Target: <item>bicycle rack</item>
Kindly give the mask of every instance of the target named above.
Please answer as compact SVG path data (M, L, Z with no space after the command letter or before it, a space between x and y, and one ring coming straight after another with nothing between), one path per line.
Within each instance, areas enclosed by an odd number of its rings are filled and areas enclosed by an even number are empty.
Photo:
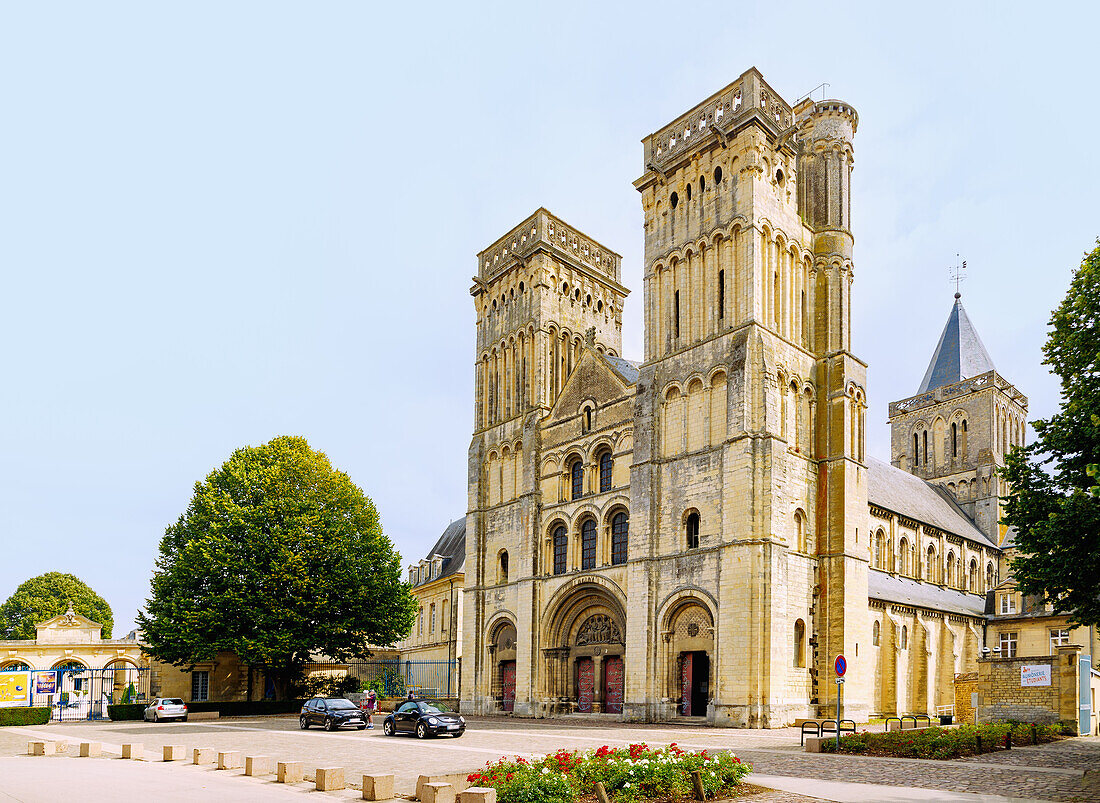
M800 745L804 747L805 743L804 740L806 735L821 737L821 723L816 721L807 721L802 723L801 728ZM806 730L808 726L810 730Z

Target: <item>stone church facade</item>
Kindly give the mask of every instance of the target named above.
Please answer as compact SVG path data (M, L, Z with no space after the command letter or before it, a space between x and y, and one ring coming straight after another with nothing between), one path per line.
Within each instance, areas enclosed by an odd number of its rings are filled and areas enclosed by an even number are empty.
M753 69L644 140L643 174L633 183L641 196L645 242L645 355L640 365L622 358L620 325L626 296L619 254L541 208L479 254L472 293L477 319L475 426L469 453L460 705L468 713L506 712L534 717L597 712L633 721L661 721L686 716L737 727L779 727L835 706L834 656L848 656L845 715L861 720L873 713L929 712L952 699L952 674L973 668L981 648L984 598L1001 573L995 468L1008 444L1022 439L1027 400L994 371L958 300L918 395L891 405L893 466L866 456L867 366L850 350L851 288L854 274L849 185L858 115L846 102L801 100L792 107Z

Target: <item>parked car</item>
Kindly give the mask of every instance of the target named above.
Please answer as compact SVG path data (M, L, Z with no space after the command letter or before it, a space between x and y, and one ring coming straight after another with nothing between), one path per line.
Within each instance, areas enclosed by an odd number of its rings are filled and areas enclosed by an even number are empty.
M345 698L333 698L315 697L305 703L300 712L300 729L306 729L313 725L319 725L330 731L346 726L354 726L359 730L365 729L366 723L359 706Z
M154 698L144 712L143 720L157 722L167 720L177 719L187 722L187 706L181 698Z
M394 712L387 716L383 723L383 731L388 736L393 736L399 733L414 733L419 738L423 739L432 736L447 734L459 737L464 733L466 725L465 719L444 703L436 700L410 700L399 705Z

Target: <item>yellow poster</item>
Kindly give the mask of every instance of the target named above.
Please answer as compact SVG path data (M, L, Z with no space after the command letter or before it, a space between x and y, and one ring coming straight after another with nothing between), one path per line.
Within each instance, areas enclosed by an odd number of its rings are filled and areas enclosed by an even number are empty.
M30 672L0 672L0 705L27 705L29 701Z

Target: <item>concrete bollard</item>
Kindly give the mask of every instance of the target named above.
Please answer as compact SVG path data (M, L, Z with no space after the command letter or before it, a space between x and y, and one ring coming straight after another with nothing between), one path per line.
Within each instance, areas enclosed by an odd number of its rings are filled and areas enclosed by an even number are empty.
M241 753L238 751L218 751L217 769L222 770L238 768L241 766Z
M192 763L196 765L201 765L214 763L216 759L216 751L212 748L194 748L192 755Z
M457 803L496 803L497 796L495 788L475 787L471 787L458 794Z
M455 803L455 792L452 786L446 783L429 783L424 785L423 790L423 794L420 799L422 803Z
M294 784L302 781L304 777L304 766L302 762L293 761L295 762L277 762L276 779L278 783Z
M144 745L141 743L130 743L122 745L122 759L144 760Z
M173 761L184 760L186 755L186 748L182 745L165 745L162 749L162 758L164 762L169 762Z
M267 756L247 756L245 759L245 776L253 776L266 775L272 773L272 759Z
M102 745L98 742L84 742L79 744L79 757L96 757L102 755Z
M330 767L328 768L317 768L316 773L315 787L317 791L333 791L346 789L344 767Z
M394 775L364 775L362 786L362 799L373 801L384 801L394 799Z
M28 755L36 756L53 755L56 753L56 743L51 741L33 741L28 743Z

